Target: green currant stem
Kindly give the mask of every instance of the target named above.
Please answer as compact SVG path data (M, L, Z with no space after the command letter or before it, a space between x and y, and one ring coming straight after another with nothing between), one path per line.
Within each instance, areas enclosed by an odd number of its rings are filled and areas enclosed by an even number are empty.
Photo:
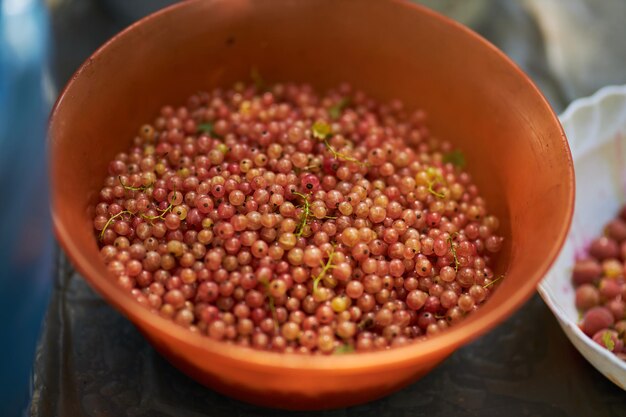
M324 278L325 278L327 272L335 267L332 264L333 256L335 255L334 248L333 249L328 255L329 255L328 259L326 263L322 262L321 261L322 269L322 270L314 280L313 283L313 293L315 294L317 291L319 282Z
M373 321L370 319L363 319L358 325L357 327L362 330L370 327L373 325Z
M125 190L136 191L144 191L149 188L152 187L153 184L146 185L138 187L129 186L129 185L123 183L121 176L118 176L118 179L120 183Z
M436 183L436 181L429 181L428 184L428 192L437 197L441 199L445 198L445 194L441 193L438 192L434 190L434 186Z
M492 281L487 284L483 285L483 288L486 288L490 286L503 279L504 277L504 275L500 275L499 277Z
M269 306L272 316L274 322L275 330L277 331L279 330L279 326L277 316L277 314L274 301L274 297L268 292Z
M279 326L277 316L274 299L269 290L269 283L267 282L262 282L265 288L267 297L268 297L268 302L270 310L271 311L275 329L277 331L279 330Z
M302 170L308 170L319 169L320 167L320 165L308 165L310 166L303 167Z
M453 242L453 237L451 236L449 237L448 238L448 242L450 246L450 250L453 256L455 264L455 271L458 271L459 262L457 256L456 250L456 246Z
M367 164L355 158L341 153L336 151L328 141L328 138L323 138L323 142L328 149L335 158L343 160L349 162L353 162L361 166L366 166Z
M310 204L307 196L298 192L293 192L293 194L298 196L303 199L303 205L302 209L303 211L300 219L300 223L298 225L296 235L297 237L301 237L304 231L304 227L306 226L308 219L310 215Z
M109 218L109 219L103 228L99 236L99 239L102 240L105 232L110 225L112 221L124 214L128 214L133 215L133 213L127 210L124 210Z
M141 217L147 220L153 220L160 219L164 219L165 214L172 210L173 206L173 205L171 202L168 207L166 209L162 210L161 210L157 208L158 211L161 211L161 214L154 216L149 216L142 214Z
M162 213L156 216L147 216L143 214L140 216L143 218L151 221L157 219L164 219L165 214L172 210L174 206L173 202L169 202L171 203L165 208L167 209L161 210L157 208L156 210L161 212ZM176 188L174 188L174 192L176 192Z

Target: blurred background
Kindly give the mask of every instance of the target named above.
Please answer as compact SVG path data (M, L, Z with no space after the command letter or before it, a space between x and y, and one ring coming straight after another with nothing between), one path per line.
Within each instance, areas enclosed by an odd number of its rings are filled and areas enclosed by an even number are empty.
M165 363L124 319L95 295L72 269L53 241L48 210L45 140L46 117L57 94L81 63L102 43L134 21L175 1L171 0L0 0L0 188L4 195L0 210L0 333L4 343L0 344L0 416L38 416L273 415L268 412L227 399L198 386ZM569 345L542 301L535 296L524 309L493 332L455 354L435 372L402 392L368 405L323 415L420 415L429 406L429 415L475 415L486 407L496 415L626 415L623 393L599 376ZM509 55L534 80L558 113L573 100L591 94L602 86L626 83L626 0L422 0L424 4L473 28ZM577 392L585 397L583 404L573 405L564 398ZM571 378L579 379L582 388L571 388Z

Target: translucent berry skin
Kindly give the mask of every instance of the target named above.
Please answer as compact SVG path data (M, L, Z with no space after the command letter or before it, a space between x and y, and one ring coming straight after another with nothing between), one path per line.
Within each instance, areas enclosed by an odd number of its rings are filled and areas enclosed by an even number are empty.
M598 305L600 301L600 294L596 287L590 284L584 284L576 289L576 298L575 302L577 308L583 310L587 310Z
M603 236L596 239L590 244L589 251L590 255L599 260L603 260L611 258L617 258L619 254L619 247L616 241L609 237Z
M626 205L616 217L607 223L604 228L604 235L592 240L589 245L587 257L576 262L572 272L572 281L576 289L575 296L575 303L581 315L580 328L599 345L613 352L620 358L626 360L626 354L623 350L626 318L626 225Z
M614 240L619 243L620 243L626 240L626 221L619 218L616 218L608 223L605 227L605 232L608 237Z
M573 274L573 280L575 285L581 285L587 283L591 283L597 279L601 276L602 270L601 266L597 260L591 259L579 261L574 265Z
M453 144L430 134L423 110L408 109L398 100L381 104L345 84L320 95L307 84L288 83L262 87L238 83L191 95L184 105L163 106L152 122L144 123L129 140L130 146L113 157L94 208L92 223L109 276L142 306L190 331L227 344L287 354L331 355L393 349L444 333L487 302L501 280L493 267L505 240L498 232L499 220L488 212L487 205L467 171L444 160ZM579 289L580 307L604 306L618 322L624 310L623 301L605 299L625 290L619 285L623 267L620 258L611 258L616 244L621 254L623 225L617 221L607 229L608 242L597 242L593 249L605 257L580 269L581 280L592 286Z
M597 332L602 329L610 327L614 323L614 318L611 312L605 307L593 307L584 314L583 319L581 325L581 330L589 336L593 336Z

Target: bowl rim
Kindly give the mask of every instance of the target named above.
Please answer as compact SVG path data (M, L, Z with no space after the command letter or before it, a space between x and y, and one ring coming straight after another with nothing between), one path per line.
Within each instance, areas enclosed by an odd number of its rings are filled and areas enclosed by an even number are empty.
M402 7L409 13L420 13L464 34L506 64L511 72L521 79L543 107L547 117L552 119L553 124L560 134L559 138L563 145L567 164L571 173L566 184L569 190L567 221L562 224L555 240L555 244L538 265L534 277L523 282L515 293L504 303L495 306L488 316L479 311L469 317L460 324L441 334L416 343L383 351L360 353L356 355L288 355L227 344L190 331L177 325L172 321L155 314L136 302L122 302L112 295L119 295L123 301L129 295L110 279L92 279L100 274L81 251L79 246L57 212L58 203L55 197L53 180L51 209L55 235L74 266L96 291L132 322L139 321L141 325L166 334L177 342L211 354L229 358L246 367L316 371L331 370L336 373L348 373L358 370L383 370L396 369L418 361L422 358L436 356L442 352L447 356L459 347L478 338L509 317L531 297L537 285L553 264L564 243L571 224L574 206L575 184L572 157L562 126L546 98L528 76L507 56L490 42L469 28L424 6L404 0L385 0L393 7ZM137 21L115 35L96 50L76 71L62 90L51 111L48 134L48 147L51 141L52 129L58 112L76 80L86 71L99 56L146 23L205 0L188 0L168 6ZM50 152L51 158L49 171L53 179L54 152Z
M616 355L597 344L580 329L577 323L572 320L563 310L547 284L550 275L558 273L551 270L539 284L537 290L540 295L546 304L561 323L563 328L564 326L572 331L568 336L572 336L578 339L586 346L610 364L626 372L626 362L618 359ZM626 112L626 84L623 85L612 85L603 87L590 96L585 97L574 100L563 112L559 117L563 126L567 126L571 121L583 113L597 109L602 112L603 103L615 97L622 97L622 105ZM595 141L592 146L583 147L581 151L576 153L574 158L574 162L590 151L605 144L605 140ZM595 367L596 366L575 344L571 342L584 358Z

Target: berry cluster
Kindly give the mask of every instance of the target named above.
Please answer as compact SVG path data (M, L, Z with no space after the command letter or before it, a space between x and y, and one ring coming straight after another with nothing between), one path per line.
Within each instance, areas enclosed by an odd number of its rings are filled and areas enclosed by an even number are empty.
M279 84L269 87L239 84L228 90L196 93L181 107L164 106L153 123L142 126L130 149L110 162L93 221L101 247L101 254L112 276L142 305L182 326L216 340L272 351L323 354L386 349L441 332L484 303L500 278L489 268L504 239L496 234L500 221L487 213L485 202L465 171L463 154L429 133L424 111L407 111L399 100L382 105L346 84L319 97L309 85Z
M588 251L588 257L577 261L574 267L572 277L576 289L575 302L582 315L580 326L582 330L598 344L614 353L622 359L626 361L626 352L623 347L626 342L626 268L626 205L616 218L611 221L605 226L604 235L592 241Z

